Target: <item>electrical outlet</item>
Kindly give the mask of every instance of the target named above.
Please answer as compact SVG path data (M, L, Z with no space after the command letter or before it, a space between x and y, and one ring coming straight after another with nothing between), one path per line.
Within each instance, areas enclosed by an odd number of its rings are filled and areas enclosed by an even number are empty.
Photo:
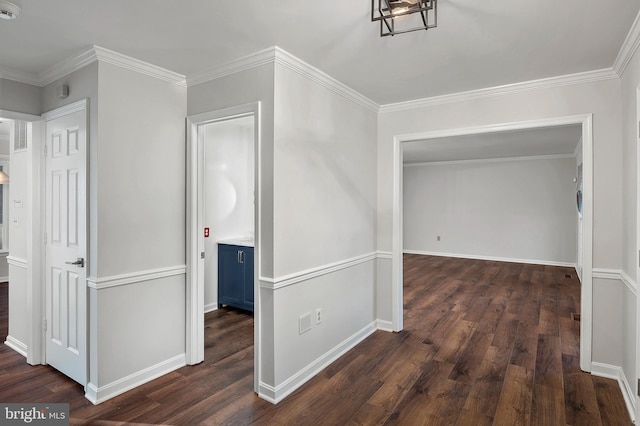
M317 308L315 312L316 316L316 325L320 324L322 321L322 312L321 308Z
M439 236L437 236L437 241L440 241L441 239L441 237Z

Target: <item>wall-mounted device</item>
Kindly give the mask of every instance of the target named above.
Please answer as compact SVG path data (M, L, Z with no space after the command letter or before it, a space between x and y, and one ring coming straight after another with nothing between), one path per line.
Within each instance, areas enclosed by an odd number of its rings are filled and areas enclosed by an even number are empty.
M69 87L67 84L63 84L56 87L56 97L60 99L68 98L69 94Z

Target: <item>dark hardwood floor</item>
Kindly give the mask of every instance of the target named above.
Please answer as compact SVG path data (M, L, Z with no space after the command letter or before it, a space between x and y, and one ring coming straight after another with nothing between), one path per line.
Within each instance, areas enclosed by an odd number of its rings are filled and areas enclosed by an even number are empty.
M5 345L0 345L0 402L68 402L71 408L71 424L117 425L122 424L344 425L414 424L453 425L631 425L618 383L579 371L579 325L570 315L579 312L579 284L574 270L568 268L406 255L404 268L405 330L399 333L376 332L275 407L253 394L253 316L231 309L222 309L206 315L206 361L197 366L187 366L97 406L87 402L80 386L47 366L32 366ZM7 331L7 284L0 284L0 338L4 341Z

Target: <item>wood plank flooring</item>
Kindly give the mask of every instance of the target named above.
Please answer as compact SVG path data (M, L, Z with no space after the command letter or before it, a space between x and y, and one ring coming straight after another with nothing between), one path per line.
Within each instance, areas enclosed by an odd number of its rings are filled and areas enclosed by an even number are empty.
M579 371L579 323L571 319L571 313L580 312L579 285L574 270L566 268L410 255L406 255L404 267L405 330L399 333L376 332L275 407L253 394L253 316L233 309L221 309L206 315L205 361L197 366L187 366L95 407L85 399L80 386L47 366L32 366L5 345L0 345L0 402L68 402L71 408L71 424L113 425L128 424L207 425L419 425L631 425L618 383ZM7 331L7 284L0 284L0 338L4 341Z

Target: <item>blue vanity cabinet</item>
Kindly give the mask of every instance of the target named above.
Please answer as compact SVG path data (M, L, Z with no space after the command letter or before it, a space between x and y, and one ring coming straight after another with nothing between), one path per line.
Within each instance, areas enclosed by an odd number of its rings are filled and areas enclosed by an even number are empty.
M253 312L254 308L254 247L245 247L244 258L244 292L245 290L244 297L245 297L244 302L247 307L247 309Z
M226 305L250 311L254 311L254 248L252 247L228 244L218 244L218 307Z

